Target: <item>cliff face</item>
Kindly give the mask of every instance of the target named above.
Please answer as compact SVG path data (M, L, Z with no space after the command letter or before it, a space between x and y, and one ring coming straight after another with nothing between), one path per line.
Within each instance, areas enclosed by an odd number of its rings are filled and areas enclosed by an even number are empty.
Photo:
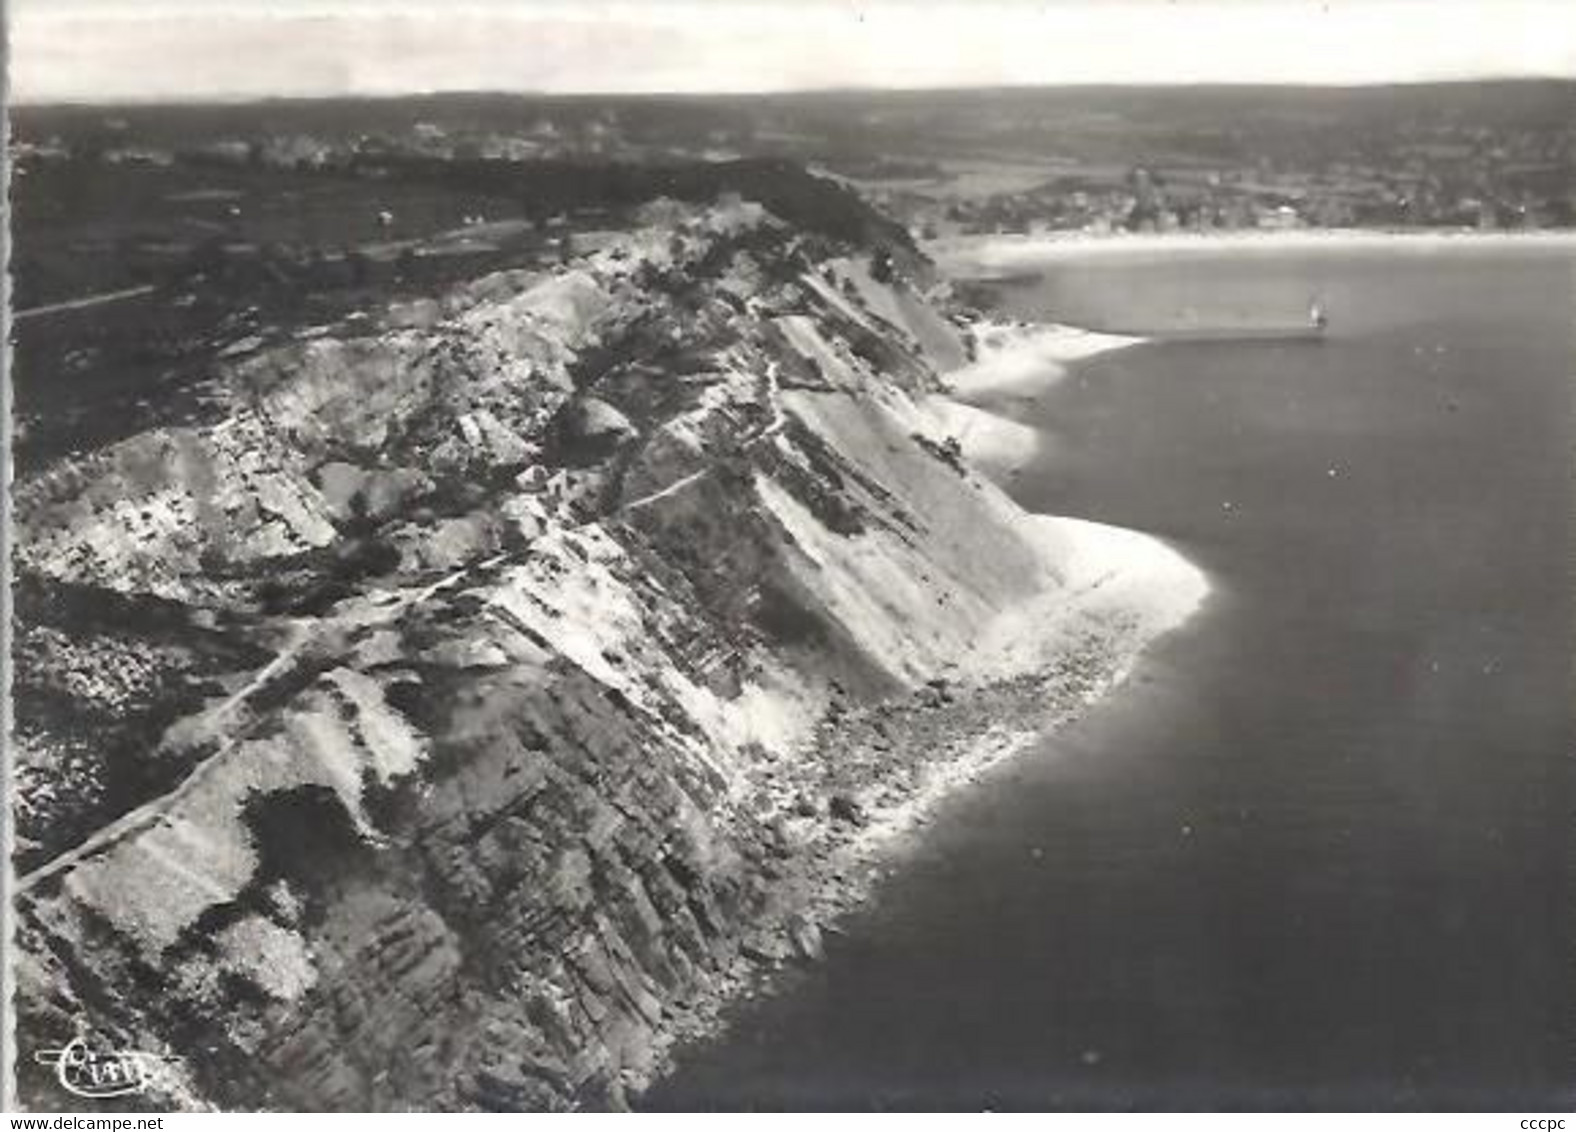
M968 662L1031 602L1050 603L1115 632L1098 679L1113 676L1138 624L1083 600L1098 585L1074 528L1035 523L959 462L928 403L939 373L963 358L952 324L865 249L794 231L755 204L709 206L651 205L641 228L553 273L507 272L387 313L358 336L332 332L235 362L219 377L228 415L215 427L155 430L39 476L18 489L20 825L20 1034L23 1048L57 1046L83 1027L116 1044L174 1054L161 1101L238 1108L534 1108L615 1104L656 1067L663 1040L738 981L740 970L816 954L814 877L899 777L916 775L947 752L892 754L857 774L827 728L861 707L979 671L999 680L1043 667L1043 654L995 649L995 666ZM22 1058L23 1099L58 1106L53 1078Z

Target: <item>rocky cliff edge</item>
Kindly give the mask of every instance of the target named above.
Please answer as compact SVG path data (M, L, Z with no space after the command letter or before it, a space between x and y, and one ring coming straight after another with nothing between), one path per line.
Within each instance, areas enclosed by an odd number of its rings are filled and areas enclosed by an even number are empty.
M963 363L965 346L943 303L883 252L792 229L755 204L735 199L708 207L655 202L628 233L555 270L505 272L223 365L218 424L150 431L35 476L18 487L18 1006L23 1100L48 1108L66 1100L26 1052L90 1030L100 1041L173 1055L148 1103L183 1107L513 1109L617 1105L659 1070L670 1041L705 1029L729 994L765 970L815 958L821 924L857 897L891 833L914 824L927 801L1109 687L1145 643L1186 616L1204 593L1197 571L1151 539L1088 524L1026 515L962 459L940 408L938 375Z

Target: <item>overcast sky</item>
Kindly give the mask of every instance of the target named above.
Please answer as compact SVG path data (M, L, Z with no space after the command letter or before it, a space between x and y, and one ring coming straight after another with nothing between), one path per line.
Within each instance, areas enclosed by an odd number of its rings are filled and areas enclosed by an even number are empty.
M627 0L617 3L551 0L11 0L11 94L16 101L106 101L464 90L615 91L758 91L855 86L914 87L1111 82L1258 82L1359 83L1497 76L1576 76L1576 4L1566 0L1323 0L1214 0L1128 3L1075 0L975 2L811 0Z

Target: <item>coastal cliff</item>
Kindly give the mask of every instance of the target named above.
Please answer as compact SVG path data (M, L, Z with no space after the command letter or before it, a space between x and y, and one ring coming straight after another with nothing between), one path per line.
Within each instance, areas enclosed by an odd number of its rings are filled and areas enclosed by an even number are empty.
M1143 535L1024 513L967 462L943 379L974 351L921 256L870 236L817 234L737 196L709 204L649 203L631 229L555 269L505 271L223 363L214 376L215 420L151 430L42 471L17 487L18 995L22 1099L41 1108L62 1103L52 1075L24 1055L88 1031L101 1043L171 1055L153 1100L186 1108L527 1109L617 1106L660 1071L670 1042L705 1031L732 992L781 965L815 960L821 925L858 898L872 868L930 800L1108 689L1147 641L1186 618L1205 590L1193 567Z

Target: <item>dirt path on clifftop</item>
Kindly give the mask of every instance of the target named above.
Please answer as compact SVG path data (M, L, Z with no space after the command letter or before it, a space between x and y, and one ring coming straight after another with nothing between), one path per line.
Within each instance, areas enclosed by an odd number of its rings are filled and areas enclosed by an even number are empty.
M766 377L768 384L768 405L772 414L772 420L757 433L740 442L740 447L746 449L755 444L780 434L786 426L786 417L782 407L776 367L772 365L768 370ZM708 465L640 498L624 503L621 510L625 512L639 510L663 499L673 496L714 473L715 467Z
M76 846L63 852L45 864L18 879L17 892L25 892L53 876L108 848L126 836L150 825L174 804L195 789L234 748L244 734L244 729L223 738L218 750L197 764L175 788L144 803L97 830ZM235 715L247 700L264 690L283 674L291 670L307 643L315 638L310 623L292 619L285 626L287 638L279 653L242 688L205 714L217 734L223 732L230 716Z
M101 293L39 306L14 312L12 317L15 322L50 314L89 309L93 307L150 295L156 290L152 283L121 290Z
M201 721L189 724L219 744L215 751L197 764L174 788L136 807L89 835L85 840L17 880L16 891L22 893L110 847L130 835L152 825L215 772L237 748L248 732L249 721L240 713L244 705L291 673L307 648L348 627L345 619L290 619L283 623L286 638L278 654L241 688L218 705L194 718ZM412 607L482 570L498 566L507 556L500 554L470 564L433 582L406 592L377 608L377 615L369 621L352 621L357 626L390 622Z

